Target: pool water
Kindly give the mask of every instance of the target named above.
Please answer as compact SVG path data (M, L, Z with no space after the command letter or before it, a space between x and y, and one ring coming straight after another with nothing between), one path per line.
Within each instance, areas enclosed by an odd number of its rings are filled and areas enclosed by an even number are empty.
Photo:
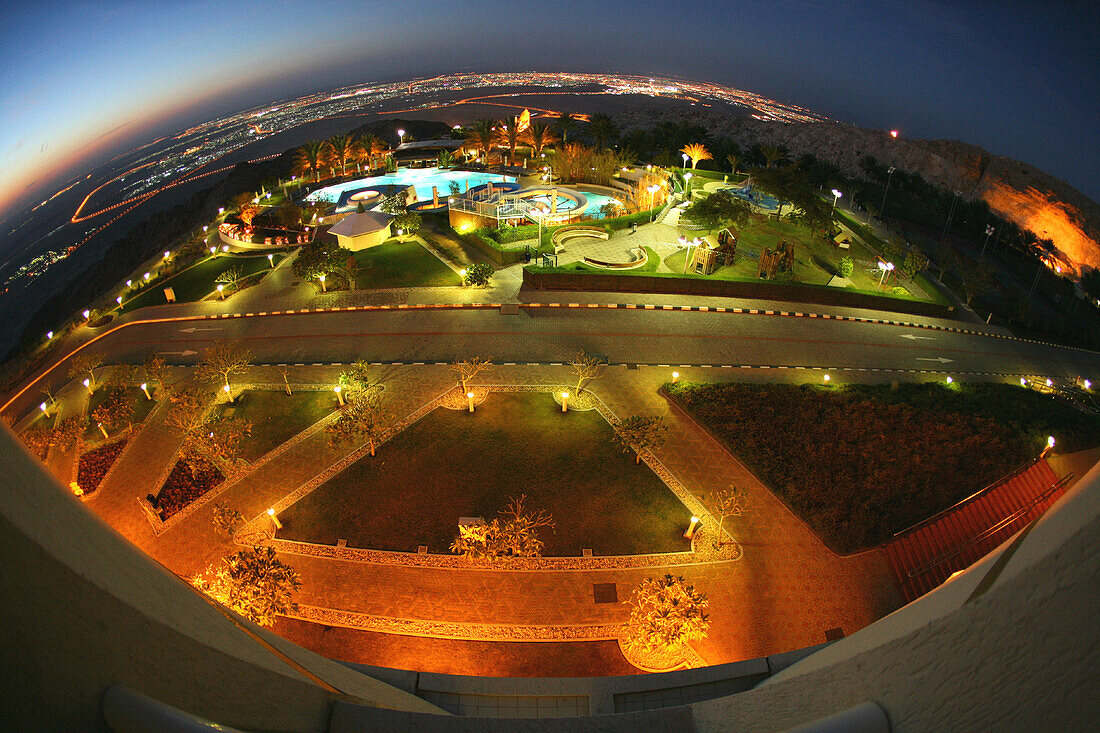
M450 182L457 182L461 193L470 188L490 182L513 182L516 178L495 174L434 168L400 169L394 173L360 179L323 188L308 195L305 200L316 202L337 203L344 192L361 188L389 185L414 186L418 201L431 200L433 186L437 187L440 198L450 195Z
M587 216L599 219L606 218L600 209L607 204L613 204L619 207L622 205L620 201L612 197L596 193L583 192L588 201L588 205L584 213Z
M772 196L761 191L757 191L749 187L729 187L720 190L731 194L765 209L775 209L779 204L778 200Z

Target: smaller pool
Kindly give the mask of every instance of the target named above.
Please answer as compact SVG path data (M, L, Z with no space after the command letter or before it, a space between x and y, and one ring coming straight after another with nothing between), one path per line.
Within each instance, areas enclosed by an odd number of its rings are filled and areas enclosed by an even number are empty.
M611 204L621 211L622 207L622 202L612 197L602 194L587 192L582 192L587 199L588 205L584 213L585 216L600 219L607 218L602 210L604 206ZM618 214L612 213L611 217Z
M750 187L727 187L720 190L740 198L765 209L776 209L780 201L772 196L761 191L754 190Z

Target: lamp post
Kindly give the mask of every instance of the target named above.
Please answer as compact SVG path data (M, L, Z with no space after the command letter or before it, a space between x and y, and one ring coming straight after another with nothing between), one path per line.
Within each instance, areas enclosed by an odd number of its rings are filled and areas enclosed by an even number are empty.
M685 197L690 197L690 181L693 176L691 172L684 173L685 185Z
M536 254L538 248L541 248L542 240L542 233L545 217L547 212L542 204L537 204L532 207L533 210L538 212L537 218L539 226L538 235L538 245L536 249Z
M280 521L276 515L274 508L269 508L266 513L271 519L273 523L276 530L282 529L283 526Z
M317 276L321 284L323 293L327 291L325 283L326 281L326 275L322 273Z
M843 196L843 193L837 189L833 188L831 192L834 196L833 206L833 210L835 211L836 205L839 198Z
M224 286L223 284L219 284L215 287L218 293L221 300L224 300L224 293L223 295Z
M234 399L232 393L231 388L229 384L225 384L223 387L223 391L225 394L229 403L234 403Z
M884 216L884 208L892 176L896 169L893 165L888 168L888 178L884 192L882 203L880 206L880 217Z
M86 378L82 381L83 386L88 390L89 394L93 394L93 389L91 385L90 379Z
M148 389L148 384L144 382L140 384L140 387L149 401L152 399Z
M39 406L40 409L46 417L50 417L49 416L48 406L46 402L42 402Z
M267 258L269 262L270 267L274 268L273 258L273 254L268 253L270 254L267 254Z
M335 385L333 389L338 399L339 406L343 406L346 404L342 392L342 387L339 385Z
M683 155L682 153L683 165L682 172L686 173L686 165L689 158L688 154L684 153Z
M468 405L468 411L473 414L474 411L474 396L475 396L473 392L467 392L466 394Z
M689 523L688 527L684 533L684 537L688 539L692 539L696 531L700 521L700 518L697 516L692 516Z
M569 393L564 391L562 394L562 411L563 413L567 412L568 407L568 403Z
M995 231L994 227L991 225L987 225L985 228L986 237L981 250L979 258L979 267L983 260L985 251L991 236Z
M399 144L403 144L403 138L405 134L405 130L403 129L398 129L397 132L399 136L400 142Z
M680 375L678 371L674 371L673 373L672 371L672 382L673 384L677 383L678 379L679 379Z
M953 217L957 205L957 201L960 195L960 191L955 190L952 204L950 208L948 217L945 226L941 241L946 242L946 240Z

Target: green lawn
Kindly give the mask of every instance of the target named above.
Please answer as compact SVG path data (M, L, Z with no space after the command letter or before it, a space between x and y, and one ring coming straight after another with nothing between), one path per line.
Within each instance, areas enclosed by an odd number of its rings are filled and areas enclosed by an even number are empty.
M671 396L744 462L836 552L849 552L885 543L893 534L938 512L992 482L1041 452L1048 435L1055 435L1059 449L1067 452L1100 445L1100 417L1086 414L1039 392L1004 384L955 384L849 385L839 388L769 384L681 384L665 385Z
M630 269L618 269L593 266L580 261L570 263L557 268L547 268L565 272L585 272L606 274L610 273L624 275L650 275L656 272L661 262L660 256L651 247L643 247L647 256L646 262L641 266Z
M102 434L96 424L91 418L92 413L115 391L123 391L126 399L133 408L134 413L131 419L133 424L142 423L156 405L156 401L147 399L143 391L137 387L116 387L100 385L90 397L87 411L88 423L85 432L85 439L102 439ZM127 426L123 426L121 430L109 431L117 434L125 430Z
M266 255L220 255L205 259L197 264L167 279L147 286L143 291L122 303L121 312L127 312L143 307L165 304L164 287L173 287L177 303L196 301L214 292L216 286L215 279L223 272L235 266L241 266L243 277L272 269ZM273 259L276 266L282 258L283 254L276 254Z
M611 442L612 429L596 411L562 413L549 394L492 393L474 414L438 408L379 448L376 457L365 457L281 513L281 538L329 544L345 537L350 546L415 552L418 545L427 545L431 552L446 553L457 532L458 519L464 516L494 518L511 497L527 494L527 509L551 512L557 527L543 530L544 556L579 555L584 547L600 555L679 551L689 549L681 535L690 513L645 464L638 465Z
M416 241L400 242L392 239L380 245L355 252L354 257L356 265L356 283L358 289L453 286L461 285L461 278L452 270Z
M246 419L251 423L251 436L242 443L241 456L251 463L319 420L337 407L337 397L331 390L311 391L297 391L288 396L283 390L250 390L239 395L233 404L223 403L216 408L221 416L231 416Z

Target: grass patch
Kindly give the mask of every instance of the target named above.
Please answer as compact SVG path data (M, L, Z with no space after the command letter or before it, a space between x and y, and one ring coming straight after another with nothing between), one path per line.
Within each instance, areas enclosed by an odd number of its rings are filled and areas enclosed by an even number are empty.
M1059 449L1068 452L1100 444L1100 419L1037 392L1005 384L942 385L938 384L859 385L831 388L814 386L682 383L665 387L672 397L739 457L836 552L851 552L884 543L895 533L930 516L992 482L1041 452L1048 435L1055 435Z
M402 242L391 240L378 246L354 252L356 267L355 280L358 289L456 286L461 285L461 278L417 241Z
M658 253L650 247L643 247L647 256L646 263L636 268L628 269L604 268L595 266L579 261L571 263L555 268L536 268L541 271L581 273L592 273L628 275L651 275L655 273L660 265L661 259Z
M214 292L218 275L235 266L240 266L242 270L242 278L272 269L266 255L249 256L231 255L220 255L204 260L193 266L164 280L152 283L121 305L121 312L128 312L139 308L156 305L162 305L167 302L163 291L165 287L172 287L178 303L197 301ZM273 259L276 266L282 258L283 254L276 254ZM227 291L231 289L227 284Z
M221 416L232 416L248 420L252 425L250 437L242 442L241 457L252 463L337 408L337 399L332 391L298 391L288 396L285 391L267 390L249 390L240 395L233 404L223 403L216 408Z
M549 394L492 393L475 414L438 408L380 447L376 456L363 458L281 513L281 538L328 544L345 537L351 546L415 552L418 545L427 545L432 552L447 553L456 534L459 516L481 516L492 520L514 495L527 494L526 508L551 512L557 527L541 532L545 556L579 555L584 547L602 555L679 551L689 549L681 534L690 513L645 464L637 465L611 441L612 429L596 411L562 413Z

